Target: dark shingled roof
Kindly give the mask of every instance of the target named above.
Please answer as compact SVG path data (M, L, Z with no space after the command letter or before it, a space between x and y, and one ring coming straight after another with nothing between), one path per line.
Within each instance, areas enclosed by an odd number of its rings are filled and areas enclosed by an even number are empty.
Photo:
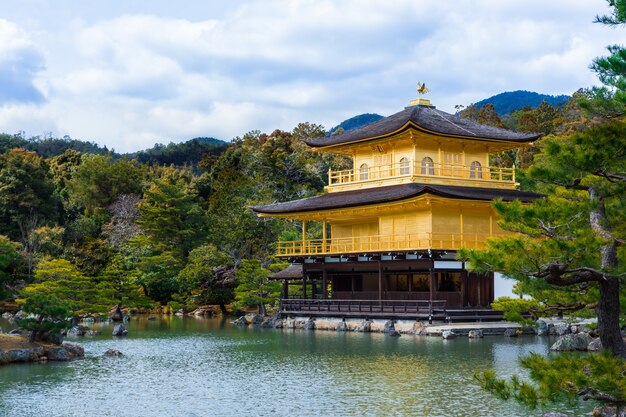
M502 189L486 188L409 183L405 184L340 192L334 192L298 200L261 206L251 206L252 210L258 213L273 214L282 214L351 207L398 201L426 194L450 198L490 201L496 199L501 199L505 201L518 200L529 202L544 196L540 194L509 189Z
M303 268L302 264L292 264L284 269L269 276L270 279L303 279Z
M519 143L530 142L539 138L542 134L536 133L522 133L481 124L475 121L450 114L431 107L418 105L418 106L409 107L402 111L380 120L369 124L357 129L350 130L333 136L305 139L306 144L313 147L321 147L361 141L373 138L383 137L406 127L411 123L423 128L429 131L476 140L495 140Z

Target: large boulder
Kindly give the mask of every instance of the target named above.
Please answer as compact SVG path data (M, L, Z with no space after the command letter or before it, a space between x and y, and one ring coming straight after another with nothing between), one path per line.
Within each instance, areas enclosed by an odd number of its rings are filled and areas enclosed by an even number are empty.
M385 333L389 336L394 337L400 337L401 335L402 334L398 331L394 329L394 330L388 333Z
M592 339L590 335L586 333L579 333L577 334L567 334L559 337L556 341L550 348L550 350L557 351L585 351Z
M30 353L32 352L28 349L15 349L7 351L9 362L28 362L31 357Z
M66 348L61 346L57 346L59 347L52 347L48 348L47 353L47 359L51 361L66 361L70 360L70 355Z
M263 322L263 317L258 314L254 313L249 313L244 316L244 319L247 325L259 325Z
M570 325L567 323L558 323L554 325L554 329L555 333L557 336L561 336L572 333Z
M87 328L83 326L77 325L78 326L74 326L67 331L67 336L84 336L86 332L88 329Z
M247 325L247 323L244 316L242 316L232 322L234 324L238 326L242 326L242 327Z
M468 337L471 338L483 338L483 331L479 329L477 330L470 330L468 333Z
M124 320L124 316L120 304L117 304L109 313L109 319L113 321L122 321Z
M536 323L535 331L538 336L547 336L549 332L548 325L544 320L537 320Z
M64 342L62 346L64 348L65 348L71 358L75 358L84 357L84 350L83 346L75 343Z
M342 332L346 332L348 331L348 327L345 321L341 321L338 325L337 324L336 331Z
M122 324L117 324L116 326L115 324L112 334L114 336L127 336L128 332L124 325Z
M104 354L105 357L119 357L123 356L123 353L117 350L113 349L108 349Z
M357 326L355 330L357 332L370 332L371 330L371 321L367 320L363 320L365 321L361 321Z
M387 334L391 333L395 331L395 325L393 321L392 320L388 320L390 321L385 322L383 332Z
M600 339L599 337L597 338L593 338L589 344L588 343L587 350L590 351L598 351L602 350L602 344Z
M458 337L458 335L452 331L448 330L446 330L442 332L442 338L447 340L449 339L453 339L457 337Z
M27 318L28 316L29 315L21 310L19 310L13 317L13 319L17 320Z
M626 417L626 408L622 407L623 408L618 412L615 406L604 405L596 407L592 412L593 417Z
M518 334L518 329L512 328L507 328L504 332L504 336L507 337L518 337L519 333Z
M315 328L315 320L312 318L308 318L310 319L306 320L303 326L303 329L306 330L314 330Z

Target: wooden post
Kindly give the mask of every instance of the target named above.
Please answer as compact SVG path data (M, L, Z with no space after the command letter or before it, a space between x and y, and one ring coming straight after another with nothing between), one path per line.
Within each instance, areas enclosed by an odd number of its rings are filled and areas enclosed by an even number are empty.
M382 270L381 261L378 261L379 285L379 303L381 307L381 312L382 310L382 293L383 277Z
M468 305L467 298L467 286L468 274L466 269L465 268L465 263L463 263L463 268L461 274L461 304L463 307Z
M288 298L288 280L284 279L282 284L281 299L285 299Z
M461 233L461 241L459 244L459 246L463 246L463 208L459 208L459 229Z
M327 228L326 221L323 221L322 224L322 253L327 253Z
M306 220L303 220L302 223L302 245L301 254L307 253L306 252Z
M327 271L324 269L322 272L322 295L323 299L327 299L328 297L328 293L327 289L328 285L327 276Z
M432 324L433 304L435 288L434 262L432 260L431 263L431 267L429 270L430 274L429 297L429 323Z

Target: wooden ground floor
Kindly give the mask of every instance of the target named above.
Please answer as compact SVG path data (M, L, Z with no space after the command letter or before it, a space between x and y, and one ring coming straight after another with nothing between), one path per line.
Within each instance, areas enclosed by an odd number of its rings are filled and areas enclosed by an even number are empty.
M360 316L394 318L446 318L457 316L481 316L495 318L494 313L489 309L494 297L494 274L478 274L467 271L464 263L454 260L454 253L421 255L401 253L375 256L346 256L299 259L290 268L291 274L275 274L273 278L282 280L281 312L286 313L307 313L320 316Z

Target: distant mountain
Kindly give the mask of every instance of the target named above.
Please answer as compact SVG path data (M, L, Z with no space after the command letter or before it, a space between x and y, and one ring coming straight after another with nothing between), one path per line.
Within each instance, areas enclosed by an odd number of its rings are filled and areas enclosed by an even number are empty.
M194 165L198 163L205 154L213 154L217 155L222 153L228 145L225 141L210 137L199 137L180 143L169 143L168 145L158 144L151 148L127 155L143 163L157 163L163 165L168 165L173 164L177 166L181 166L187 164Z
M485 104L489 103L493 104L496 112L501 116L509 114L526 106L529 106L533 108L539 106L544 99L550 105L557 106L562 103L566 102L572 97L564 95L555 96L520 90L517 91L501 93L475 103L473 104L479 109Z
M227 148L228 144L222 140L210 137L199 137L181 143L157 144L151 148L128 154L119 154L105 146L101 147L95 143L69 138L71 137L42 139L36 138L26 139L18 135L0 134L0 153L4 153L13 148L21 148L35 152L42 157L49 158L61 154L70 148L83 153L109 155L114 159L125 157L136 158L139 162L144 163L167 165L173 164L177 166L190 165L196 165L202 158L204 154L220 154Z
M43 139L36 137L26 139L19 135L0 134L0 153L4 153L11 149L20 148L35 152L42 157L47 158L62 154L69 149L73 149L82 153L103 154L111 154L114 156L120 156L109 150L106 146L102 147L92 142L73 139L67 136L63 138L47 138Z
M377 114L373 114L368 113L355 116L342 122L338 125L331 129L328 133L329 136L333 134L337 129L341 128L346 131L358 128L379 120L383 119L384 117Z

